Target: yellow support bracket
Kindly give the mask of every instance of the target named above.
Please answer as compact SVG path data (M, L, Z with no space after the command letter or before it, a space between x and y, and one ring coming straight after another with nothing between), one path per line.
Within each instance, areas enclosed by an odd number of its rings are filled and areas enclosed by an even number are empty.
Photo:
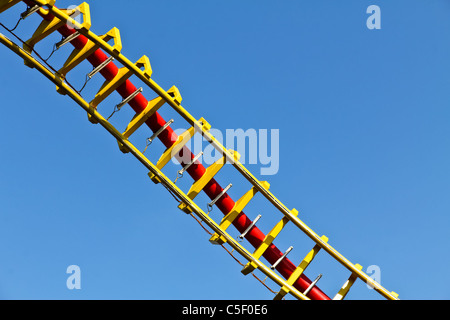
M88 41L85 46L81 49L74 49L69 57L62 67L58 72L59 76L64 79L68 73L91 55L101 47L94 42L88 39ZM106 42L108 42L112 39L114 39L114 47L119 53L122 48L122 45L120 37L120 31L116 28L114 28L106 34L100 37L100 38Z
M21 0L0 0L0 13L1 13L7 10L17 4L23 1Z
M120 68L118 73L113 80L109 81L105 81L104 83L95 97L90 103L91 106L96 109L99 104L107 97L113 92L118 89L121 85L133 75L133 71L132 71L126 67ZM136 62L136 66L139 68L145 67L145 72L151 76L151 69L148 57L144 55L143 57Z
M144 68L143 73L144 75L148 80L151 79L152 73L152 69L149 58L145 55L140 59L139 59L137 63L136 64L137 67L141 69Z
M106 42L109 42L112 38L114 41L113 47L113 52L118 55L121 51L123 46L122 47L122 42L120 32L118 28L114 27L114 28L104 35L99 37L102 40Z
M186 144L194 135L197 127L193 126L180 135L178 137L174 144L173 143L171 147L167 148L158 161L156 167L160 170L162 170L172 158L176 156ZM154 175L153 173L149 173L149 176L154 183L157 184L161 182L159 178ZM203 127L210 127L208 123L202 117L199 121Z
M35 45L60 28L66 24L66 21L61 20L55 16L52 20L48 21L47 20L43 20L34 33L31 38L24 43L23 47L25 51L31 54L33 50ZM73 9L66 9L60 10L65 14L74 18L80 14L84 15L83 16L83 22L81 25L81 29L87 31L91 28L91 23L89 5L85 2ZM54 0L52 4L47 1L47 5L54 5ZM29 64L25 63L26 66L33 67Z
M140 113L134 117L127 127L123 135L127 139L147 120L161 108L165 104L165 100L161 97L157 97L149 102L145 110ZM178 89L174 86L167 92L172 96L177 97L181 102L181 95L179 95ZM179 96L176 96L177 92Z
M120 68L117 74L113 80L109 81L105 81L104 83L94 98L90 103L91 108L96 110L98 105L103 101L129 79L133 75L133 71L126 67L122 67L124 68ZM150 63L148 57L144 55L143 57L136 62L136 66L139 68L145 67L144 72L150 77L152 73ZM88 114L89 121L95 124L98 122Z
M219 159L206 169L206 171L201 178L194 183L191 187L187 194L188 197L192 200L196 199L195 198L203 189L224 166L226 162L226 155L225 155ZM178 206L179 209L188 214L192 213L194 211L188 205L183 202ZM241 155L237 152L232 150L228 150L233 154L235 161L239 161Z
M228 230L227 229L244 209L248 204L253 197L255 196L258 191L256 187L252 187L249 191L242 196L235 204L233 208L222 220L219 226L224 231ZM209 241L213 244L220 245L225 243L226 239L215 232ZM266 181L262 181L261 183L264 187L267 191L270 187L270 184Z
M255 259L259 260L267 249L273 242L274 240L290 220L286 217L283 217L281 221L276 224L272 230L268 233L263 241L260 246L256 249L252 255ZM246 275L254 271L258 266L252 261L247 263L241 271L244 275ZM290 211L294 216L298 216L298 212L295 208Z
M54 32L58 29L66 24L66 22L61 20L55 17L51 20L43 20L38 27L34 33L31 38L24 43L23 47L25 51L31 54L35 45L42 40ZM72 15L77 11L74 9L62 9L63 12L68 15Z
M158 97L148 102L147 108L140 113L134 116L130 123L128 125L123 135L125 139L129 139L129 137L153 115L164 105L166 101L162 97ZM169 95L173 97L175 101L180 101L177 103L181 103L182 99L178 89L174 86L167 91ZM119 142L119 148L123 153L127 153L130 151Z
M104 83L94 98L90 103L91 108L97 109L98 105L104 100L127 80L131 77L133 73L127 68L123 67L124 68L120 68L117 74L113 80L109 81L105 81Z
M168 92L168 94L172 97L174 101L177 105L181 105L182 99L182 97L177 87L175 86L173 86ZM209 127L208 131L210 129L210 125Z
M73 50L71 54L64 64L62 68L58 70L58 74L61 79L61 80L65 79L68 72L69 72L77 66L88 57L96 51L96 50L100 47L91 41L89 39L87 43L82 49L77 49Z
M348 293L350 289L358 278L358 276L354 273L352 273L349 278L344 284L342 287L333 299L334 300L343 300ZM364 268L361 265L357 264L355 264L355 268L360 271Z
M76 10L76 15L73 17L72 18L76 17L81 13L83 17L83 23L81 23L81 28L79 29L85 32L89 31L92 25L91 21L90 8L88 3L84 2L78 6L75 10Z
M159 170L162 170L168 163L172 158L176 156L187 143L194 136L195 132L195 127L191 127L180 135L179 135L177 139L173 145L166 149L158 161L156 165Z
M317 244L314 247L307 255L304 259L294 271L291 275L287 281L287 284L291 286L296 282L306 269L315 257L322 247ZM289 294L289 289L285 286L283 286L274 298L274 300L281 300L288 292ZM321 240L326 243L328 242L328 238L325 236L321 236Z

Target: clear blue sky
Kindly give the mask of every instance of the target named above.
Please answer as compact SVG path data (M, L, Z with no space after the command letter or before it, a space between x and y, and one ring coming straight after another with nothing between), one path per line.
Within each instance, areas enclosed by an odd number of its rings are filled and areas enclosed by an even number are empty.
M216 129L280 129L280 171L274 176L260 178L270 182L272 192L287 205L300 211L300 218L319 234L327 234L330 244L355 264L381 267L381 284L404 299L449 299L449 241L450 214L450 3L446 0L422 1L412 0L280 1L135 1L95 1L90 1L94 32L101 35L116 25L121 31L125 55L134 61L146 53L153 64L153 78L165 89L177 84L183 96L183 104L196 118L205 117ZM252 277L244 277L238 264L219 247L208 244L209 237L194 220L177 209L177 204L163 188L150 182L143 167L131 157L119 153L116 142L102 129L89 123L85 113L69 99L56 93L52 84L26 66L7 49L0 46L2 111L0 121L4 137L0 141L0 299L270 299L274 296ZM332 297L349 276L348 272L321 252L306 273L311 279L321 272L324 276L318 285ZM295 242L291 258L297 264L312 247L305 237L291 229L277 243L282 250ZM373 3L381 7L382 30L368 30L366 8ZM66 267L77 264L81 269L81 290L66 289ZM358 281L348 299L370 299L379 297ZM246 209L248 216L263 215L261 227L266 231L274 210ZM20 26L17 32L27 39L39 21L34 16ZM24 6L0 15L0 21L12 27ZM84 63L70 78L78 88L91 67ZM36 48L45 56L60 36L55 36ZM69 52L66 46L50 60L58 68ZM101 111L107 116L120 98L116 94ZM94 94L102 81L98 77L89 84L86 94ZM76 3L60 0L56 3L61 8ZM162 147L152 145L155 158ZM257 176L260 166L252 164L251 169ZM122 118L128 121L131 114L123 110ZM230 194L237 199L240 195L237 189ZM173 114L161 112L168 119ZM233 181L221 180L223 186Z

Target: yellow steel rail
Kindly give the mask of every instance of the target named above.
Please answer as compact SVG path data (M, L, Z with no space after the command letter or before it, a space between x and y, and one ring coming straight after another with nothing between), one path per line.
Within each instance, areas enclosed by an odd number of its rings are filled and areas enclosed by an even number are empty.
M90 41L85 51L81 50L73 53L61 71L54 73L47 68L34 58L29 50L23 49L4 36L0 34L0 42L24 59L26 65L35 68L56 85L59 92L69 96L87 112L92 122L101 124L118 141L122 151L128 151L140 161L150 172L150 176L154 182L161 183L181 200L180 209L186 212L193 212L212 229L215 233L211 239L212 243L222 243L226 242L249 262L242 272L246 274L257 268L281 287L278 297L283 296L288 293L299 299L308 299L305 295L291 285L296 281L295 275L300 276L308 264L304 260L294 272L290 279L285 280L280 277L272 270L259 260L265 248L269 246L273 239L269 240L269 236L275 237L289 220L317 244L314 249L315 255L321 248L351 272L351 276L340 292L339 296L344 297L357 277L365 282L387 299L398 300L398 294L387 290L366 274L358 264L353 264L329 244L326 237L318 235L297 217L298 211L294 209L290 210L270 192L267 183L260 181L239 162L239 156L234 152L225 148L209 131L211 127L203 118L197 120L181 106L181 97L175 87L166 92L151 77L151 68L147 57L143 56L137 63L130 62L121 52L122 47L119 32L115 27L107 35L99 36L90 31L91 25L89 7L85 2L78 7L84 19L82 24L71 17L72 12L54 7L55 0L31 0L43 10L51 12L60 23L72 25L77 31ZM225 161L221 164L215 164L215 171L209 174L209 178L213 177L225 162L231 163L245 179L251 183L253 187L248 193L259 192L284 215L283 219L268 235L261 246L252 254L245 249L232 237L226 232L226 228L232 221L239 211L231 211L219 225L208 216L193 200L195 196L202 188L198 185L206 181L208 174L204 177L203 182L197 182L197 190L192 190L187 194L182 191L160 171L174 153L173 148L177 149L183 145L182 139L163 155L159 163L155 165L144 156L127 138L152 114L162 106L161 101L150 101L147 109L130 123L125 133L121 133L96 110L97 104L117 87L118 82L135 75L158 95L161 100L169 105L192 126L186 136L191 138L194 131L198 132L220 152L224 155ZM92 48L100 48L113 57L124 66L119 73L115 81L106 82L94 100L90 103L85 100L65 82L65 73L77 65L83 59L87 57L87 50L92 53ZM0 13L20 1L0 0ZM250 198L243 199L239 209L241 211ZM43 37L37 30L35 35L40 39ZM114 39L114 45L110 45L107 41ZM46 23L54 28L56 21L52 24ZM195 195L189 195L193 191Z

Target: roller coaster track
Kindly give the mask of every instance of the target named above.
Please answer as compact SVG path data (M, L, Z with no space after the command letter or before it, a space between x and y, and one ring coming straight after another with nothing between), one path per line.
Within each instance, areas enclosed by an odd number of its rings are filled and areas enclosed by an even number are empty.
M119 30L114 28L103 36L92 33L89 6L86 2L73 9L58 9L55 5L56 0L0 0L0 14L21 3L27 4L19 22L34 13L43 17L40 25L27 41L17 44L0 33L0 42L25 61L25 65L37 70L55 84L58 92L68 96L87 112L89 121L102 126L118 141L119 149L124 153L129 153L148 169L152 181L165 187L179 202L179 208L196 219L207 230L203 223L212 231L210 241L214 245L228 245L246 261L241 273L248 275L257 269L279 286L274 299L282 299L288 294L303 300L331 300L314 282L305 276L304 271L320 251L324 251L348 270L351 274L333 300L343 300L356 280L361 279L386 299L397 300L399 295L387 290L361 270L362 266L352 263L329 244L327 236L319 236L298 218L298 210L289 209L269 191L270 185L266 182L260 181L239 162L240 156L236 151L226 149L210 132L211 127L205 119L197 119L181 106L181 95L175 86L165 92L152 78L152 71L149 59L145 55L134 64L122 54L122 44ZM287 258L288 251L282 252L272 243L287 223L293 224L316 244L297 266ZM86 59L94 68L90 78L99 72L106 80L93 100L88 102L66 81L66 75ZM266 236L256 225L257 218L252 221L242 211L258 192L284 216ZM36 44L54 32L59 32L64 39L55 46L55 50L70 42L75 48L61 69L55 70L33 49ZM114 110L118 111L128 104L136 113L124 132L118 131L96 108L115 91L124 99ZM230 164L253 186L238 201L234 202L227 193L229 187L223 189L214 178L225 164ZM153 133L147 144L158 138L167 148L155 165L142 152L129 141L130 136L145 123ZM201 134L223 157L206 169L185 145L195 133ZM174 156L183 167L178 173L188 173L195 181L188 192L183 191L161 171ZM157 111L165 105L171 107L192 127L178 137L170 126L173 121L165 121ZM213 201L207 205L210 209L216 206L224 215L223 219L217 222L201 208L205 204L198 204L194 199L202 191ZM158 95L149 102L142 93L143 89L135 87L128 78L135 76ZM232 224L254 248L247 248L227 231ZM117 67L114 61L120 63L122 67Z

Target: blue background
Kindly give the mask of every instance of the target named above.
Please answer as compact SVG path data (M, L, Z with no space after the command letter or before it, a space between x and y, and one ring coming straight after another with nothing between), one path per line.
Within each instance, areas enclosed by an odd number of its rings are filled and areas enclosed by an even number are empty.
M355 264L380 266L382 286L399 294L401 299L450 299L449 279L450 143L450 3L445 0L423 1L400 0L292 1L131 1L90 1L94 32L101 35L116 25L121 31L125 55L134 62L146 53L153 64L153 77L164 89L176 85L183 95L183 104L196 118L205 117L216 129L280 129L280 169L276 176L259 177L259 165L248 166L258 177L271 183L271 190L285 205L299 209L301 219L320 235L327 234L330 244ZM177 209L177 204L165 189L150 182L143 167L131 157L118 152L117 144L104 130L87 122L86 114L71 101L55 92L52 85L3 46L0 50L1 66L0 165L0 299L270 299L274 296L252 277L240 274L241 267L220 247L209 245L208 236L194 220ZM350 274L322 251L305 273L311 278L324 274L318 285L332 298ZM312 247L312 242L294 228L287 228L276 244L282 249L295 245L289 257L297 264ZM246 212L250 218L262 213L261 229L267 233L280 216L259 198ZM368 5L379 5L382 12L382 30L369 30L366 26ZM81 290L66 289L66 268L73 263L81 268ZM347 297L351 299L377 299L381 297L359 280ZM27 40L39 23L37 15L20 24L17 33ZM13 26L26 6L20 5L0 15L0 22ZM70 75L69 79L79 89L91 68L86 62ZM45 57L60 37L56 34L35 47ZM107 116L121 99L114 93L99 111ZM49 61L59 68L70 53L67 45ZM93 95L102 82L98 76L87 86L86 95ZM132 115L124 110L114 118L124 127ZM230 193L237 200L248 186L238 184ZM154 145L149 153L156 160L163 147ZM225 187L235 175L221 176L219 182ZM145 145L146 132L139 134L135 143ZM174 113L167 108L160 112L168 120ZM186 177L180 184L187 189L192 181ZM59 8L77 3L57 1ZM143 95L152 96L147 88Z

